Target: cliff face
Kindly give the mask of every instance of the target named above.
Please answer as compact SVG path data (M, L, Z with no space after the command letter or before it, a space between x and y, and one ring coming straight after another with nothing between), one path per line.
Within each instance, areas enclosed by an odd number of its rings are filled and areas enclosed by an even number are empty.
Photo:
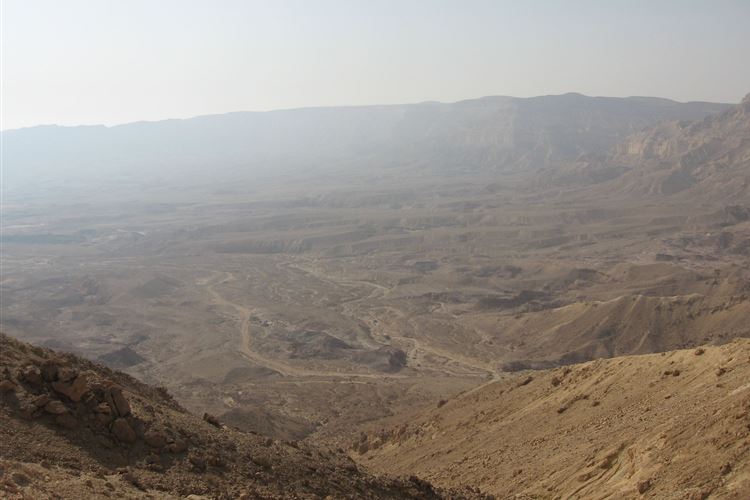
M635 134L616 147L614 153L606 163L626 168L627 172L616 183L617 188L626 192L636 194L686 195L704 200L711 199L737 202L750 200L750 100L746 97L740 104L724 112L693 122L670 122Z
M557 169L545 169L534 181L539 185L556 189L565 186L586 186L582 196L589 198L598 197L636 198L674 196L685 201L728 205L750 203L750 98L746 97L740 103L721 112L695 120L668 120L632 133L615 144L605 154L582 154L576 159L561 163Z

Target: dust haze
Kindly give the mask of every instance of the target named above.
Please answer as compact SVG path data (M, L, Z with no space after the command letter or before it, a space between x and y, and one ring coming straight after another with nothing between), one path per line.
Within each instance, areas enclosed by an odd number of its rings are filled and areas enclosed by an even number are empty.
M750 94L740 102L682 102L656 97L600 97L569 93L532 97L490 96L453 102L299 108L264 112L239 112L109 126L36 126L2 131L2 230L0 331L32 346L3 337L2 414L8 434L0 448L0 477L8 494L81 496L106 487L118 495L204 496L208 498L360 497L365 498L620 498L743 498L750 490L750 402L747 391L750 309ZM12 440L35 443L33 425L40 425L51 451L35 455ZM51 484L17 479L50 469ZM311 456L319 469L297 474Z

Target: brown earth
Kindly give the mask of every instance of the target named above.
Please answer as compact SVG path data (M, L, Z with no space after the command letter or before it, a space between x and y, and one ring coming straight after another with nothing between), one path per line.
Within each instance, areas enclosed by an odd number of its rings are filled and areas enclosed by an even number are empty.
M500 498L727 498L742 499L750 497L750 340L743 339L721 346L600 360L543 371L521 373L462 394L403 424L366 433L352 445L354 457L376 472L409 470L443 486L472 484Z
M418 478L403 479L377 478L362 471L341 451L320 449L294 441L281 441L227 427L209 414L200 419L180 407L165 390L147 386L126 375L68 354L60 354L19 342L0 333L0 495L4 498L177 498L321 498L329 496L339 498L482 498L480 493L466 489L462 491L438 490Z
M749 114L746 101L738 105L679 104L639 98L615 100L569 95L518 101L502 98L415 107L407 118L416 135L397 148L380 135L375 149L339 145L335 115L322 110L329 125L317 127L337 156L316 156L326 167L308 165L313 149L299 146L307 170L255 176L240 169L193 183L187 169L171 183L104 176L79 183L51 176L41 183L33 174L29 192L10 191L4 199L0 329L22 340L96 360L153 385L164 386L192 414L215 414L221 422L283 442L301 440L313 449L349 447L362 430L400 424L491 380L518 385L533 377L517 394L537 388L537 376L525 370L559 368L589 360L722 344L750 335L750 194L747 190ZM71 400L45 402L42 418L70 425ZM107 440L115 433L138 449L144 437L126 419L107 428ZM475 463L465 481L491 484L492 468ZM576 405L552 416L573 430ZM83 386L72 379L59 387L75 398ZM36 130L39 145L57 129ZM554 473L553 457L539 453L550 472ZM391 121L395 108L373 110ZM510 478L505 492L526 487ZM66 198L70 187L83 188L84 194ZM651 401L658 385L639 395ZM521 449L519 462L535 460ZM547 413L532 417L541 427ZM664 383L683 382L682 374ZM184 125L205 125L200 119Z

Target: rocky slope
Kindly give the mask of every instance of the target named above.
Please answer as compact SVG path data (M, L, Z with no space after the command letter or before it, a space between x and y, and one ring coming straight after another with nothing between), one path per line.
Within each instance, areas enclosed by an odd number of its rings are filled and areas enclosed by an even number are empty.
M442 485L473 484L501 498L658 498L662 499L749 498L750 489L750 339L737 339L727 345L595 361L546 371L521 373L486 385L448 401L404 425L365 433L353 446L353 455L376 471L410 470Z
M280 441L228 428L207 414L202 420L186 412L162 389L147 386L130 377L68 354L60 354L19 342L0 333L0 498L171 498L195 495L213 498L372 498L482 498L480 493L472 491L439 491L423 480L377 478L362 472L343 452L317 449L302 443Z
M546 368L607 357L658 352L691 347L707 343L722 343L736 337L750 337L747 319L750 315L750 303L744 270L736 269L736 282L727 281L719 282L701 293L684 290L682 294L668 295L631 294L600 301L579 301L567 305L517 317L501 316L492 323L497 332L494 341L515 348L498 358L501 368L507 371L528 368ZM649 266L652 273L656 274L659 265ZM687 289L690 283L679 283Z
M683 192L691 196L699 195L704 199L722 199L730 201L750 200L750 94L740 104L728 110L696 122L673 122L636 134L617 148L615 161L635 167L622 179L623 189L670 195Z
M610 182L601 188L607 194L633 197L677 195L693 200L732 203L747 203L750 198L750 93L741 103L722 112L694 121L679 120L662 123L635 133L617 145L608 156L597 160L584 159L573 166L569 165L560 172L550 172L550 179L583 183Z

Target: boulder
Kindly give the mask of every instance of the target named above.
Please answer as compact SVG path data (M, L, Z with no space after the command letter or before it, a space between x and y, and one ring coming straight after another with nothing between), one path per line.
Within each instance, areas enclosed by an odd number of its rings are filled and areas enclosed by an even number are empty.
M166 448L167 452L176 454L183 453L188 450L188 445L186 441L181 439L177 439L173 442L168 444Z
M67 413L68 409L61 401L57 400L51 400L45 404L44 409L46 412L55 415L59 415Z
M137 437L135 432L124 418L117 418L112 425L111 431L114 436L121 442L125 443L130 444L135 442Z
M113 412L111 405L107 402L102 402L93 408L95 420L99 425L106 427L110 427L111 422L118 416Z
M48 394L44 394L37 396L32 402L35 407L40 408L41 408L48 404L51 400L51 399Z
M0 393L14 392L17 390L17 386L14 381L7 379L5 379L0 381Z
M204 413L203 416L203 420L217 428L221 428L222 426L219 420L214 416L208 413Z
M86 394L89 390L87 379L84 374L77 375L72 382L68 383L62 380L58 381L52 383L52 386L55 391L64 395L73 401L76 402L80 401L84 394Z
M77 372L75 369L68 367L63 367L58 370L57 377L59 381L63 382L67 382L72 380L77 377Z
M29 365L23 369L21 375L23 379L31 386L35 388L41 387L43 380L41 371L37 367L33 365Z
M110 405L113 412L121 417L125 417L131 413L131 408L126 398L125 398L121 387L115 385L110 387L108 390L108 396L107 400Z

